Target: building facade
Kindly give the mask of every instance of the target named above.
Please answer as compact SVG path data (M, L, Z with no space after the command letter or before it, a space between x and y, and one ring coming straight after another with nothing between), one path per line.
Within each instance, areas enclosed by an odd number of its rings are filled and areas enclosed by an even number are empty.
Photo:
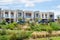
M30 19L28 20L35 20L35 18L41 19L39 18L44 19L48 19L46 20L50 19L54 19L54 13L52 12L46 12L34 11L29 11L17 10L1 10L0 8L0 23L3 19L7 21L5 22L18 22L19 20L19 18L21 18L26 21L26 20Z

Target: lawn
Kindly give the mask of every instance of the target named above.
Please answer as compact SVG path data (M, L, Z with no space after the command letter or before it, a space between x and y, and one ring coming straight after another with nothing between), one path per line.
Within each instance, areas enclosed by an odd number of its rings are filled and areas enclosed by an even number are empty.
M28 39L31 40L48 40L48 38L37 38L35 39ZM58 37L49 37L53 40L60 40L60 36L56 36Z

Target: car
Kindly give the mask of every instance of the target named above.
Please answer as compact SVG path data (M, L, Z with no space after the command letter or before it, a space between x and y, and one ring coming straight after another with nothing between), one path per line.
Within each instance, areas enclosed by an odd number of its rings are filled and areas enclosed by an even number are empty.
M16 23L23 24L26 22L24 20L21 20Z

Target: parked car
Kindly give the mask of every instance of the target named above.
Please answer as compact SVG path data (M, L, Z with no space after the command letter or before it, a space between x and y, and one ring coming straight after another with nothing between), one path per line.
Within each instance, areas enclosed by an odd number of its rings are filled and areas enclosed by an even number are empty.
M21 20L16 23L23 24L26 22L24 20Z

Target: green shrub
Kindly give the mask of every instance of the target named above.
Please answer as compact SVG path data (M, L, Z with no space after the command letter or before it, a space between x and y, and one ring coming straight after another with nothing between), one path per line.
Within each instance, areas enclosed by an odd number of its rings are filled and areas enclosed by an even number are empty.
M29 38L29 37L31 33L30 32L26 32L22 31L24 32L18 33L17 38L17 40L22 40L28 38Z
M10 40L22 40L30 37L31 33L32 32L28 32L22 31L23 32L19 32L15 34L13 34L10 38Z
M4 36L0 36L0 40L9 40L9 37L6 35L2 35Z
M7 30L4 29L0 30L0 35L6 35L6 31Z
M52 31L52 28L48 25L36 24L34 26L34 24L30 26L31 30L36 31L48 31L50 28Z
M12 23L16 28L17 24L16 22L15 22Z
M2 27L2 25L0 25L0 30Z
M7 29L14 29L17 25L18 24L14 22L12 23L5 25Z
M6 21L4 19L1 24L4 25L6 25Z
M14 24L10 23L12 24L8 24L8 29L14 29L15 25L14 27Z
M54 29L52 30L60 30L60 24L53 22L51 24L50 22L50 26Z
M16 40L16 33L13 33L10 38L10 40Z

